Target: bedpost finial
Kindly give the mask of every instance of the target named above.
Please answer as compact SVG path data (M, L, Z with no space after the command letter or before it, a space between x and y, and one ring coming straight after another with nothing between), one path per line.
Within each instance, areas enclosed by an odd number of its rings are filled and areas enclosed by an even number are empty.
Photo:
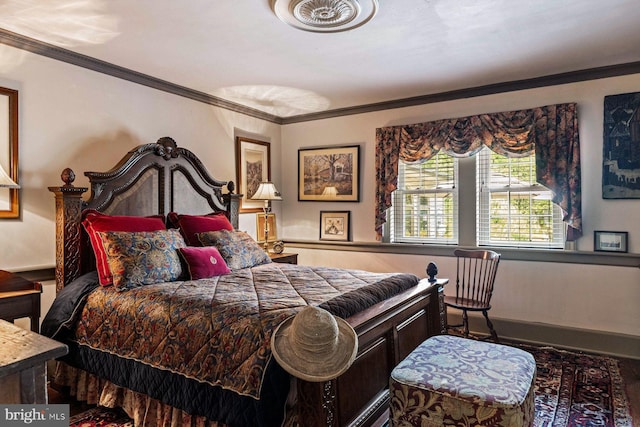
M235 185L233 181L228 181L226 185L227 185L227 190L230 192L228 193L233 193L235 189Z
M64 183L65 183L65 187L73 186L72 184L75 180L75 174L73 170L69 168L65 168L62 172L61 174L61 178Z
M436 281L435 276L437 275L438 271L436 264L432 262L430 262L427 267L426 270L427 274L429 278L429 282L434 282Z

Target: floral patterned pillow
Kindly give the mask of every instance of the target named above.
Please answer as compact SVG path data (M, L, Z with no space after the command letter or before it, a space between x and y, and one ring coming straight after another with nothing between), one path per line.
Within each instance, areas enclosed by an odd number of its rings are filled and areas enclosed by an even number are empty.
M96 266L99 277L99 281L102 286L108 286L112 284L113 280L109 269L107 257L99 234L101 232L115 231L126 232L134 232L166 230L164 215L156 215L148 217L124 216L114 216L104 214L95 210L88 210L83 213L84 218L82 222L83 226L87 232L96 258Z
M243 231L223 230L204 232L197 234L198 239L203 246L215 246L219 251L228 266L231 270L236 270L255 266L272 262L269 255L263 250L253 238Z
M186 246L183 238L177 229L146 232L99 232L106 253L108 265L112 275L114 286L120 290L146 285L177 280L182 275L182 268L177 249Z

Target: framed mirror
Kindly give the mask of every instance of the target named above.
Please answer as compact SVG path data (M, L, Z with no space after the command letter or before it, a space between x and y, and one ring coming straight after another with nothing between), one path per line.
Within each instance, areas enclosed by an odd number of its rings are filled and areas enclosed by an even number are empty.
M20 193L18 183L18 91L0 87L0 166L2 170L0 172L0 218L20 218L20 213L19 199Z

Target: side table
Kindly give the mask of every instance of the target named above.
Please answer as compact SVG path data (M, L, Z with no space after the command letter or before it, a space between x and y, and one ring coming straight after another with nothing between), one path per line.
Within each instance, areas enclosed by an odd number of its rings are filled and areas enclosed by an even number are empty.
M280 254L270 252L269 255L272 261L275 262L280 263L297 264L297 260L298 254L296 253L278 253Z
M31 330L35 332L39 332L39 320L41 313L41 301L42 286L40 283L31 281L12 273L6 271L0 270L0 318L11 322L18 318L29 317L31 321Z
M4 320L0 320L0 403L7 404L48 404L47 385L47 361L66 355L69 349L66 345L28 330L23 329Z

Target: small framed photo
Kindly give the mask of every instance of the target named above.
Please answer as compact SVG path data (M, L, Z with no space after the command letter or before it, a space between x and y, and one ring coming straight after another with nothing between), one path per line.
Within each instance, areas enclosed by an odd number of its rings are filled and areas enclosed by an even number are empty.
M257 242L261 243L265 243L265 230L267 237L267 242L273 242L277 240L276 221L275 214L273 213L266 214L266 231L265 228L265 213L257 213L256 216L256 228Z
M320 211L320 240L345 241L350 241L350 211Z
M628 232L606 231L594 231L594 251L611 252L620 252L624 253L628 252Z
M270 143L262 141L241 137L236 137L236 152L237 193L243 195L240 201L239 212L259 212L263 211L264 201L260 200L250 200L257 190L261 182L266 181L270 181L271 174L270 167Z
M298 149L298 201L359 201L359 145L352 146L340 146L323 148L303 149Z

